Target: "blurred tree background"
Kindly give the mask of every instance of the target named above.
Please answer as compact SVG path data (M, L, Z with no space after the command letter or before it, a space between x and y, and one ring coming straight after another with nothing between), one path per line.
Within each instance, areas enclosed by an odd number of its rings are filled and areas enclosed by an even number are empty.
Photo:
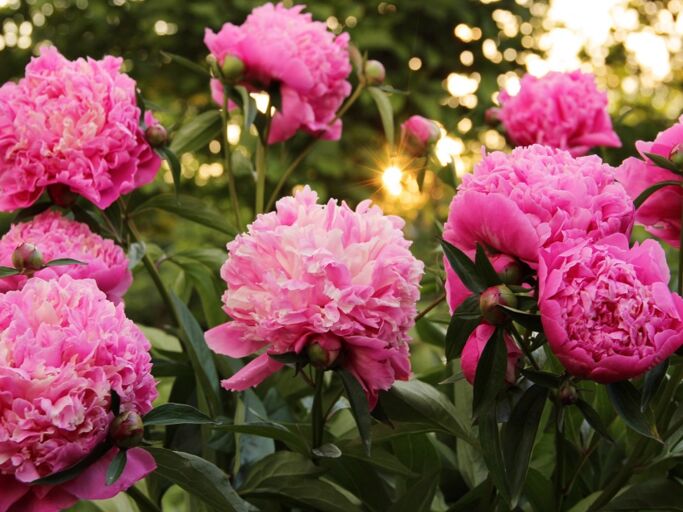
M370 97L364 95L347 115L342 142L321 142L291 179L285 194L297 183L309 183L323 198L336 197L354 204L368 196L408 220L407 236L419 241L415 250L431 265L437 266L436 238L453 192L452 170L459 175L470 171L480 156L481 148L506 149L505 137L484 122L485 110L494 105L501 86L515 91L524 72L540 73L578 68L595 72L601 87L610 93L610 109L625 146L602 154L613 166L634 152L633 141L650 138L678 117L683 106L683 49L683 0L431 0L425 3L412 0L310 0L308 10L335 32L348 31L355 46L386 65L389 84L407 94L392 94L398 123L415 113L438 120L445 128L422 191L408 172L393 187L382 181L384 169L391 164L384 143L381 122ZM136 79L146 99L157 106L158 118L172 131L201 112L213 108L206 79L172 61L161 52L171 52L203 65L207 51L202 41L206 26L216 30L226 21L241 23L251 9L264 2L245 0L0 0L0 82L21 78L25 64L43 45L54 44L67 58L112 54L124 57L124 69ZM228 215L227 185L220 157L220 142L216 140L200 152L181 155L185 193L199 197ZM142 230L166 252L201 247L224 247L225 237L161 214L144 219ZM129 314L144 324L159 325L155 294L142 272L127 300ZM248 162L253 143L234 123L227 137L236 146L238 186L251 199L253 182ZM285 148L277 145L270 154L269 181L270 191L285 167L308 140L301 134ZM149 196L171 188L171 173L164 167L156 182L141 192ZM176 269L163 267L181 289L186 278ZM438 285L438 278L424 289L428 299ZM0 231L12 219L0 217Z

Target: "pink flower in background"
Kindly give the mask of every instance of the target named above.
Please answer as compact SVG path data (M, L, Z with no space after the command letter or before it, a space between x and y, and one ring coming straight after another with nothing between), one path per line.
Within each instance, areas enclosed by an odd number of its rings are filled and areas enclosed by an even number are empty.
M653 142L637 141L636 146L644 161L633 157L626 159L617 171L617 176L633 199L648 188L662 181L680 181L681 177L666 169L659 167L646 157L644 153L653 153L669 159L676 153L683 154L683 116L671 127L659 133ZM667 186L655 192L636 210L636 221L646 227L647 231L677 248L680 246L681 210L683 206L683 189L679 186Z
M128 451L128 463L120 480L110 487L105 485L105 471L115 452L114 448L104 458L73 480L56 486L31 486L31 482L63 470L80 461L105 439L112 419L111 402L112 390L120 396L122 411L148 412L157 395L155 382L151 374L150 345L136 325L126 318L122 307L110 303L92 280L75 280L66 275L47 281L34 277L20 290L0 294L0 457L0 512L21 512L31 510L51 512L67 508L80 499L103 499L112 497L132 485L154 469L154 459L145 450L135 449Z
M153 180L160 166L160 160L145 140L139 125L140 111L136 104L135 81L119 71L123 59L108 56L99 61L89 59L67 60L53 47L47 47L27 65L25 77L17 83L6 83L0 89L0 212L31 206L50 185L65 186L101 208L106 208L119 197ZM147 123L154 123L150 113Z
M418 115L414 115L401 124L401 146L402 150L416 157L424 156L428 150L430 144L435 143L440 136L439 126L434 121Z
M480 324L469 337L463 349L460 362L463 375L470 384L474 384L477 366L482 353L485 347L495 330L494 326L486 324ZM517 365L522 353L510 336L506 332L505 337L505 341L507 352L507 366L505 375L505 379L508 384L514 384L517 379Z
M535 269L538 263L538 249L551 243L573 237L588 237L598 239L613 233L631 233L634 214L632 201L624 189L615 179L615 170L601 161L597 156L574 158L568 152L538 145L514 149L510 154L494 152L484 156L471 175L466 175L451 203L447 222L444 227L444 239L464 251L473 251L478 243L494 252L498 252L523 261Z
M597 89L594 75L575 71L567 73L552 72L540 78L527 74L522 78L519 93L513 96L502 90L499 96L501 107L497 112L497 116L502 123L510 140L517 146L524 146L538 143L567 150L574 156L584 155L592 148L597 146L620 147L622 142L613 130L611 121L607 111L607 95Z
M270 144L280 142L292 137L300 130L328 140L337 140L341 137L342 120L333 121L337 111L351 91L351 86L347 79L351 71L351 66L348 48L349 36L345 33L338 36L327 30L325 23L314 21L309 13L303 13L304 6L300 5L288 8L283 5L268 3L254 9L240 27L227 22L217 34L206 28L205 44L221 65L227 56L237 57L244 62L245 70L242 83L251 90L267 92L271 87L280 86L281 107L274 117L269 139ZM219 81L213 80L212 86L213 98L220 106L223 102L223 90Z
M85 265L66 265L46 268L33 274L43 279L52 279L64 274L68 274L76 279L92 278L112 302L118 303L132 283L132 275L128 267L128 260L123 250L111 241L91 232L87 225L71 220L56 212L47 211L37 216L30 221L13 225L10 229L0 240L0 266L12 266L12 254L16 248L25 243L33 244L42 255L45 262L62 258L71 258L87 264ZM27 281L27 276L13 276L0 279L0 292L21 289Z
M543 326L551 349L570 374L604 383L616 382L638 376L665 360L683 344L683 299L668 289L669 273L664 252L657 242L648 240L629 249L628 238L622 234L615 234L596 243L587 239L554 244L542 252L539 268L539 305Z
M337 362L357 377L373 406L379 390L388 389L396 379L406 380L409 375L408 332L414 323L423 264L412 255L402 232L403 220L393 216L384 216L379 208L364 200L355 210L331 200L325 205L317 204L318 195L306 186L293 197L282 198L277 204L276 212L260 215L246 233L228 244L229 256L220 273L229 286L223 298L225 311L234 320L206 332L207 343L216 352L237 358L263 350L265 351L222 385L227 389L242 390L258 384L281 367L269 354L300 353L314 345L338 355Z

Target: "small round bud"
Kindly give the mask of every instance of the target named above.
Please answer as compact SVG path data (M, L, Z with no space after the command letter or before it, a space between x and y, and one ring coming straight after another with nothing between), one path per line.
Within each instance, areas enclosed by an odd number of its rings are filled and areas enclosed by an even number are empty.
M386 77L386 71L384 65L380 61L374 60L368 60L365 65L364 73L366 78L369 85L381 85L384 81Z
M63 208L69 208L76 202L78 195L71 191L71 190L68 186L61 184L52 184L47 187L47 191L50 198L54 204Z
M502 324L506 320L506 316L504 312L499 306L503 306L516 307L517 303L517 299L513 292L505 285L499 285L494 287L489 288L483 292L480 297L480 307L483 319L488 323L494 325Z
M26 274L31 274L36 271L40 270L45 267L42 255L35 245L28 243L24 243L15 249L12 255L12 261L14 268Z
M515 261L511 261L500 269L497 273L502 282L507 285L518 285L521 283L522 275L522 271L521 267L519 263Z
M237 82L243 77L245 70L245 65L243 61L237 57L228 54L224 59L221 68L222 75L225 80L231 83Z
M680 169L683 169L683 142L674 147L671 152L669 159Z
M492 107L485 111L484 119L486 124L492 127L496 126L500 123L500 119L499 115L500 111L498 108Z
M144 424L142 418L137 412L132 411L128 411L122 413L114 419L110 427L109 435L115 446L120 448L127 449L139 446L144 436Z
M307 348L307 353L310 363L315 367L319 369L329 369L334 365L338 358L340 353L340 349L327 349L317 343L310 343Z
M563 405L571 405L575 404L578 400L578 394L576 389L570 382L566 382L561 385L558 391L558 397L560 401Z
M168 134L166 129L160 124L154 124L147 127L145 131L145 137L148 143L154 148L158 148L166 146L168 142Z

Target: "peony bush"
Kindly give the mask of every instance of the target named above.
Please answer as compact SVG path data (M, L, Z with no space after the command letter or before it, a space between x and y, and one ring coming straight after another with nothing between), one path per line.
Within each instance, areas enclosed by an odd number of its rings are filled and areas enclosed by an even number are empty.
M681 490L683 299L681 121L633 149L635 156L616 163L590 151L621 145L593 76L578 71L523 77L519 94L502 93L495 115L513 149L481 152L481 160L461 178L438 158L443 126L416 113L397 126L390 98L402 92L388 85L390 71L299 5L268 3L255 8L242 24L205 29L206 60L202 65L171 55L170 59L203 77L215 104L180 127L164 128L148 109L151 104L117 57L65 59L54 46L44 46L19 80L0 87L0 210L15 214L11 227L0 237L0 512L80 510L89 501L115 499L107 505L142 511L181 510L423 511L478 510L516 511L679 510ZM339 141L355 103L374 104L386 139L387 168L382 180L389 194L409 185L423 195L439 179L452 194L441 237L425 252L401 217L384 211L376 198L342 202L308 185L301 165L320 141ZM183 184L183 155L207 146L221 157L230 211L219 213ZM145 236L150 211L212 231L221 242L188 250ZM149 312L155 325L139 325L127 316L126 306L141 281L154 287L163 307ZM237 122L246 145L237 149L229 134ZM656 238L676 249L679 263L670 266L665 249ZM145 188L160 175L161 164L173 183ZM273 172L274 158L288 159L283 172Z

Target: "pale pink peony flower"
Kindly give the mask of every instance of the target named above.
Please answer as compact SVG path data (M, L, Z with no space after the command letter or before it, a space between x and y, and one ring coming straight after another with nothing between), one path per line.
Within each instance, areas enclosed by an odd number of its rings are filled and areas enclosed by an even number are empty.
M632 201L624 189L615 179L615 170L601 161L597 156L574 158L568 152L538 145L514 149L510 154L494 152L484 156L471 175L466 175L451 203L448 219L444 227L443 238L464 251L473 251L478 243L492 251L520 259L535 269L538 262L538 253L541 247L569 237L588 237L598 239L613 233L631 233L634 214Z
M487 324L480 324L469 337L463 349L460 362L463 375L470 384L474 384L475 376L480 357L485 347L495 330L494 326ZM507 383L512 385L516 382L518 371L517 367L519 359L522 357L522 352L507 332L504 337L507 353L507 365L505 375L505 379Z
M52 279L67 273L76 279L92 278L112 302L119 303L132 282L132 275L128 267L128 260L123 250L111 241L91 232L87 225L69 219L56 212L49 211L38 215L30 221L16 224L0 239L0 266L12 266L12 252L25 242L34 245L42 255L45 263L62 258L72 258L87 265L66 265L44 268L33 275L45 279ZM0 279L0 292L21 289L27 281L27 276L12 276Z
M644 153L653 153L669 159L677 152L683 153L683 115L675 125L659 133L653 142L637 141L636 147L645 161L635 158L627 158L617 170L617 176L633 199L637 198L646 189L662 181L681 181L680 177L674 173L656 165L646 157ZM677 248L680 246L681 210L683 206L683 188L679 186L666 186L653 194L636 210L636 221L646 227L647 231Z
M440 131L438 125L433 121L422 116L414 115L401 124L401 148L409 154L417 157L424 156L427 152L430 144L435 143L440 136Z
M207 343L216 352L237 358L265 349L263 353L223 384L226 389L242 390L257 384L283 366L268 354L300 353L314 343L339 355L337 362L354 374L365 390L372 405L376 402L378 391L388 389L396 379L404 380L409 377L408 332L414 323L423 264L412 255L402 232L403 220L394 216L384 216L379 208L364 200L355 210L331 200L325 205L317 204L317 194L307 186L293 197L282 198L277 204L276 212L260 215L245 234L228 243L229 256L220 273L229 286L223 298L225 311L234 320L206 332Z
M32 205L49 185L63 185L101 208L106 208L119 197L153 180L160 166L160 160L145 140L139 124L140 111L136 104L135 81L119 71L123 59L108 56L99 61L93 59L68 61L53 47L47 47L26 66L25 77L17 83L5 83L0 90L0 211L10 211ZM154 122L151 114L147 116L148 124Z
M539 307L545 333L550 347L568 372L573 375L603 383L610 383L638 376L665 360L683 344L683 299L668 289L669 273L664 252L660 245L651 239L629 249L628 238L622 234L614 234L600 241L579 240L554 244L542 252L539 268Z
M152 471L155 467L153 458L142 449L129 450L126 469L120 480L111 486L106 486L104 475L116 449L72 481L55 486L31 486L32 481L67 469L87 456L106 438L113 415L110 409L112 390L120 396L122 411L148 412L157 395L155 382L151 374L150 345L136 325L125 317L123 306L110 303L92 280L77 280L65 275L48 281L33 277L21 290L0 294L0 489L0 512L18 512L32 510L50 512L69 507L80 499L103 499L113 497Z
M519 93L513 96L506 91L501 91L499 97L501 108L497 110L497 116L502 123L510 140L516 145L524 146L538 143L569 151L574 156L584 155L595 146L620 147L622 142L613 130L611 121L607 111L607 95L597 89L594 76L577 70L569 73L552 72L540 78L527 74L522 78Z
M351 71L348 48L349 36L345 33L338 36L327 30L325 23L313 21L311 15L303 12L304 6L300 5L288 8L281 4L268 3L254 9L240 27L227 22L217 34L206 28L204 42L221 65L227 55L241 59L245 65L243 84L251 90L266 91L279 85L281 107L274 117L268 143L277 143L293 137L299 129L327 140L337 140L341 137L342 123L340 119L333 123L336 113L352 89L347 79ZM219 105L223 105L223 89L219 80L212 80L212 96Z

